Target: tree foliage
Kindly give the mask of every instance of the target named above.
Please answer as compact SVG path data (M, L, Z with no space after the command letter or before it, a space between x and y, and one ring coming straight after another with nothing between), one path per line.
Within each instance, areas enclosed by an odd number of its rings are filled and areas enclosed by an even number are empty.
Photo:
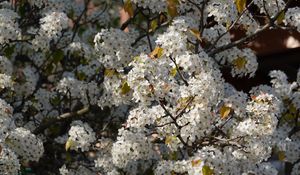
M271 161L278 161L290 168L285 169L287 174L298 175L300 171L300 70L295 81L290 83L284 72L277 70L270 71L271 81L269 85L259 85L246 92L236 90L232 84L226 82L221 71L223 67L229 68L233 77L253 77L258 67L256 55L246 44L263 32L275 28L300 31L300 8L291 5L292 0L131 0L119 1L97 0L25 0L5 1L1 0L0 6L0 174L14 175L32 173L36 174L87 175L101 174L116 175L152 174L159 175L175 174L230 175L275 175L280 171ZM244 33L243 37L233 41L230 32L236 29ZM123 8L128 17L125 22L120 23L119 8Z

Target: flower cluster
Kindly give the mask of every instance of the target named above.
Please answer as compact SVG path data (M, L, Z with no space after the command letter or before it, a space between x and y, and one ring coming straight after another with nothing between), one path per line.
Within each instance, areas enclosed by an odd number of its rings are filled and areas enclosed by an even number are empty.
M95 134L91 127L86 123L84 123L81 121L74 121L71 123L71 127L69 131L68 130L69 139L68 137L68 142L70 142L70 149L78 151L79 148L81 151L85 151L89 149L90 145L95 141Z
M0 120L0 141L3 141L8 131L12 121L11 117L12 117L13 112L13 108L2 99L0 99L0 111L1 115Z
M151 144L149 140L141 133L136 133L136 134L131 131L123 130L125 129L120 129L119 132L120 135L118 136L117 141L113 144L112 149L112 160L115 166L126 169L128 172L132 172L134 174L138 173L138 167L142 169L142 171L144 171L151 166L151 159L155 159L156 156Z
M0 10L0 28L1 32L0 39L0 43L1 45L5 44L9 44L10 41L19 39L21 36L21 32L19 28L18 23L16 22L19 17L18 14L13 11L9 9L3 9L5 8L1 9Z
M285 6L285 2L283 0L271 1L265 2L267 1L261 0L254 0L254 4L256 4L259 8L261 13L264 13L270 16L271 17L275 16L276 14L282 10L283 10L284 6Z
M3 148L1 144L0 161L0 173L5 175L9 175L18 174L18 173L20 170L20 164L18 159L16 155L13 151L8 148L4 147Z
M62 30L67 28L68 26L68 18L65 13L57 12L48 12L50 13L46 13L44 18L40 19L40 22L41 26L38 31L38 34L32 42L33 46L34 46L35 50L40 50L38 49L45 50L49 50L50 48L49 43L52 39L55 43L61 34Z
M245 44L264 31L276 27L300 29L299 7L295 7L283 0L270 1L262 0L163 0L126 0L121 3L116 1L98 0L75 1L71 0L0 1L0 174L9 175L26 174L27 169L35 174L87 175L100 174L116 175L125 174L131 175L144 174L166 175L182 174L219 175L223 174L240 175L277 175L280 170L273 161L291 165L291 175L299 175L300 137L299 122L300 112L300 68L296 80L292 80L281 70L274 70L269 73L271 80L269 85L258 84L248 92L241 91L228 82L227 70L231 71L230 79L254 77L259 66L255 53ZM244 34L234 38L232 33L237 30Z
M135 0L131 1L133 2L139 6L144 8L148 8L151 9L152 12L162 12L166 11L167 5L167 0L150 0L146 1L142 0Z
M132 42L128 34L118 29L112 29L108 30L104 28L101 32L96 35L94 40L95 46L95 48L100 57L99 60L106 68L111 69L116 69L121 67L125 67L130 61L131 60L132 50L130 45Z
M24 128L17 128L11 132L8 136L5 141L10 148L18 155L22 157L22 159L29 161L38 161L42 156L44 152L43 142L28 130Z
M293 8L289 8L285 14L285 18L284 20L285 24L288 24L292 26L296 27L297 31L300 31L300 22L299 24L300 16L300 9L299 7L295 7Z

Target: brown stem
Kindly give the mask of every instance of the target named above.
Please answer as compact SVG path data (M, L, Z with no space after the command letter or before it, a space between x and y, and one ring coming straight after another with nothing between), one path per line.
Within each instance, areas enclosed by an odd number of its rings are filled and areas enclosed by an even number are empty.
M42 132L50 126L57 123L58 122L71 118L76 116L80 116L88 112L89 112L90 107L88 106L86 107L85 107L77 111L65 113L56 117L52 118L49 118L49 120L45 120L44 124L43 122L42 122L39 127L36 128L33 132L34 134L38 134Z
M269 23L265 25L260 29L256 31L256 32L241 39L230 43L219 47L209 52L208 53L209 56L214 56L214 55L223 51L245 43L250 41L254 39L261 33L273 26L275 22L281 13L282 11L286 11L288 7L292 0L289 0L286 4L285 8L281 11L277 13L274 17L270 19Z
M183 81L186 86L189 86L189 84L182 74L177 63L175 62L177 61L170 56L171 61L173 62L180 77Z

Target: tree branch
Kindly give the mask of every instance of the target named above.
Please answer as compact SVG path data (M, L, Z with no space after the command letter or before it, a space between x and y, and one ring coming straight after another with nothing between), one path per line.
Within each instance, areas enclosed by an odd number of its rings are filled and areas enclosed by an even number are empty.
M49 120L45 120L45 123L41 123L39 127L36 128L33 132L34 134L38 134L42 132L50 126L57 123L58 122L71 118L76 116L80 116L88 112L89 112L90 107L88 106L86 107L85 107L77 111L65 113L56 117L53 118L49 118Z
M270 19L269 23L265 25L260 29L256 31L256 32L241 39L230 43L219 47L209 52L208 53L209 56L214 56L214 55L223 51L234 47L245 43L252 40L258 36L258 34L262 33L263 32L273 26L275 22L280 15L282 11L286 11L288 7L292 0L289 0L286 4L285 8L281 11L278 12L274 17Z

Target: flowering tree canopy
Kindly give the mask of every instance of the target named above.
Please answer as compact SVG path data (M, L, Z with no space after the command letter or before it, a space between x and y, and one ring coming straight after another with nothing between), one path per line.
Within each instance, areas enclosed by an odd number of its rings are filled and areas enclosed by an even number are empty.
M7 175L29 174L94 175L98 174L117 175L153 174L160 175L188 174L195 175L276 175L279 171L270 160L279 160L289 166L288 174L300 175L300 70L296 81L290 82L284 72L277 70L270 71L271 81L269 85L262 84L253 88L248 92L239 91L225 80L221 70L225 67L230 69L233 77L253 77L258 67L256 55L245 44L264 31L276 28L300 31L300 8L292 5L293 0L128 0L120 1L98 0L18 0L10 1L0 0L0 174ZM128 19L120 25L119 8L122 8L129 15ZM234 28L243 32L243 37L233 40L230 33Z

